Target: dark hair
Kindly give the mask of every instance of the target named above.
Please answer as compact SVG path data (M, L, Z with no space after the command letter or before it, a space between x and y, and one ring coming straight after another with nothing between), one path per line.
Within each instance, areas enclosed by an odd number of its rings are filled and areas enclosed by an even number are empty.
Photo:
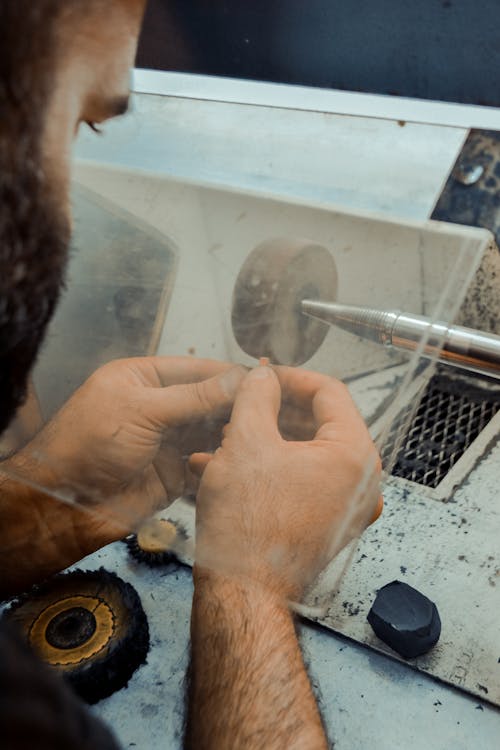
M42 162L42 136L51 87L54 81L58 47L57 22L65 0L3 0L0 4L0 430L4 429L25 397L27 377L34 362L48 322L52 314L62 287L69 235L68 222L57 202Z

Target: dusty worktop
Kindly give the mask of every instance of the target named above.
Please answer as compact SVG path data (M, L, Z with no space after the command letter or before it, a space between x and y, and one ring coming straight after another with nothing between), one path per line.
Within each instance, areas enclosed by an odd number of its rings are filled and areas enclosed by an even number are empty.
M487 704L420 674L403 665L323 629L305 623L301 628L301 639L314 686L330 736L336 741L336 750L368 749L379 750L469 750L478 743L482 750L496 750L500 728L500 713ZM186 566L166 573L151 569L130 559L124 544L117 543L83 561L80 567L93 568L103 565L134 585L141 597L150 625L151 646L147 661L133 676L128 687L97 704L92 710L114 727L124 748L135 747L145 750L156 747L175 750L181 747L186 687L185 675L189 657L189 623L192 591L191 572Z

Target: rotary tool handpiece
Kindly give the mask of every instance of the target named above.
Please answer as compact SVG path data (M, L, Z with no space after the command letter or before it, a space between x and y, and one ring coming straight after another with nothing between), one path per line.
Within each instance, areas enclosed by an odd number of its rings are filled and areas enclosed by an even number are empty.
M303 299L301 307L303 313L367 339L402 350L415 351L424 340L421 355L428 358L436 358L441 362L483 375L500 378L500 336L442 322L435 322L424 316L394 311L384 311L371 308Z

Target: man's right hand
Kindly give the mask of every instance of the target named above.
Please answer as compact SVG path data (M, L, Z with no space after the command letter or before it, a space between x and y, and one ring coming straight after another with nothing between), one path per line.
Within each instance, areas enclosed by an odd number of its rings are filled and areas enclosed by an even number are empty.
M201 454L192 455L191 468L203 475L197 499L197 543L195 576L202 577L211 572L260 584L290 600L298 600L306 587L338 552L380 513L380 460L365 425L344 384L323 375L296 369L259 366L247 375L239 389L221 447L211 457ZM282 394L285 399L314 418L316 432L311 440L300 442L283 439L277 424Z

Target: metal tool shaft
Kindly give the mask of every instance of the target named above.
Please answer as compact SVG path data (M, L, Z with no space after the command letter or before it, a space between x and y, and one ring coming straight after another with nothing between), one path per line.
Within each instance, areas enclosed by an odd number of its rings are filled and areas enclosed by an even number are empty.
M383 311L371 308L311 300L303 300L301 304L302 312L306 314L359 336L384 345L407 351L415 351L425 337L422 356L429 358L437 357L438 361L483 375L493 376L500 379L500 336L442 322L433 322L424 316L392 311Z

